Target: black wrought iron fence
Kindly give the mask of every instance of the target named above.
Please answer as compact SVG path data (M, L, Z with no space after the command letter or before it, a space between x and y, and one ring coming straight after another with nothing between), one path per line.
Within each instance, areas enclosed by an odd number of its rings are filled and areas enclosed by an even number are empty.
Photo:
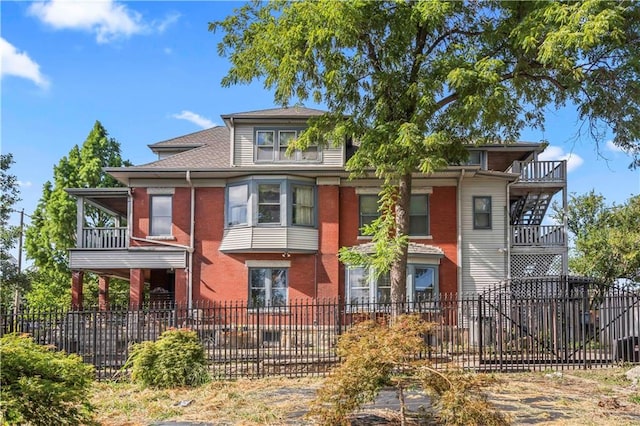
M290 301L286 306L252 308L241 302L195 303L190 307L168 303L133 310L113 308L107 312L94 309L41 311L23 307L19 313L3 308L0 320L0 333L21 332L31 334L38 343L52 345L59 350L77 354L96 367L99 379L112 377L122 369L134 343L156 339L168 328L188 328L196 331L208 354L212 375L217 378L260 377L278 375L295 376L324 375L338 360L334 349L339 336L358 322L371 319L388 323L392 311L391 304L366 302L345 304L335 300L309 300ZM425 339L429 349L423 356L431 360L436 367L453 364L459 367L480 371L589 367L610 365L621 362L640 363L640 293L624 291L609 291L595 296L587 292L548 294L534 292L531 297L524 297L521 287L504 290L472 295L441 295L427 300L401 304L396 311L416 314L435 325Z

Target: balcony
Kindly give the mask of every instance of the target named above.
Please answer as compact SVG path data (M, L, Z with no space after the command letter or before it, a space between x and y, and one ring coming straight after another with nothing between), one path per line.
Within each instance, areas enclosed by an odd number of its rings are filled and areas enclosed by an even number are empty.
M567 242L565 228L561 225L511 225L511 244L515 247L565 247Z

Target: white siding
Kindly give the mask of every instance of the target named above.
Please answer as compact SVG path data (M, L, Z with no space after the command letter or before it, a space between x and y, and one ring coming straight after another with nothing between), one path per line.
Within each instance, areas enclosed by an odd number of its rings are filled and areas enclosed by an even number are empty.
M260 252L289 251L317 251L318 247L318 230L313 228L291 227L241 227L226 230L220 248L221 251L238 251L249 252L256 251Z
M475 177L462 181L461 194L462 230L462 257L461 261L462 269L462 292L478 292L488 288L506 278L506 267L507 249L506 228L508 224L505 215L507 203L506 196L506 181L498 179ZM492 215L491 219L492 225L491 229L473 229L473 196L491 196Z
M257 124L245 125L236 124L234 128L235 139L234 142L234 165L241 167L254 165L254 127L300 127L304 124L290 124L266 123L264 124ZM296 163L286 162L260 163L259 165L269 168L285 168L293 164L303 166L317 167L319 165L335 167L344 165L344 152L343 147L336 147L331 146L322 148L322 163L312 162L302 162Z
M69 256L71 269L86 269L90 270L140 268L149 269L159 269L182 268L186 268L186 250L92 250L72 249Z

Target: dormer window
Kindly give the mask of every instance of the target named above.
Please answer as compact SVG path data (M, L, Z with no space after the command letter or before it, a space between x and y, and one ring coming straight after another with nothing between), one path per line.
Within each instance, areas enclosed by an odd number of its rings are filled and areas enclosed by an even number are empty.
M254 157L256 162L311 162L320 161L320 151L318 145L312 145L303 151L296 150L287 156L287 150L292 142L295 141L303 129L299 128L292 129L286 128L265 128L255 130L255 153Z

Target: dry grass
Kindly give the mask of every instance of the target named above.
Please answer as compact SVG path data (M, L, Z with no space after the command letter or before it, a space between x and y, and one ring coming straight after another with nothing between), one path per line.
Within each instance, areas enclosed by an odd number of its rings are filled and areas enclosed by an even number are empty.
M197 422L219 425L309 425L309 420L303 417L323 379L317 378L292 379L272 378L268 379L215 382L196 389L151 390L124 383L98 383L93 401L98 410L96 420L105 426L126 425L148 425L166 420ZM513 373L496 375L500 382L489 388L489 399L511 418L514 424L599 426L604 425L640 425L640 391L632 389L621 368L610 369L574 370L557 373ZM379 418L385 413L375 406L371 406L358 416L360 420L367 413L375 414ZM393 411L384 416L392 424L396 424ZM181 401L192 401L187 407L175 405ZM367 422L355 421L360 425Z

